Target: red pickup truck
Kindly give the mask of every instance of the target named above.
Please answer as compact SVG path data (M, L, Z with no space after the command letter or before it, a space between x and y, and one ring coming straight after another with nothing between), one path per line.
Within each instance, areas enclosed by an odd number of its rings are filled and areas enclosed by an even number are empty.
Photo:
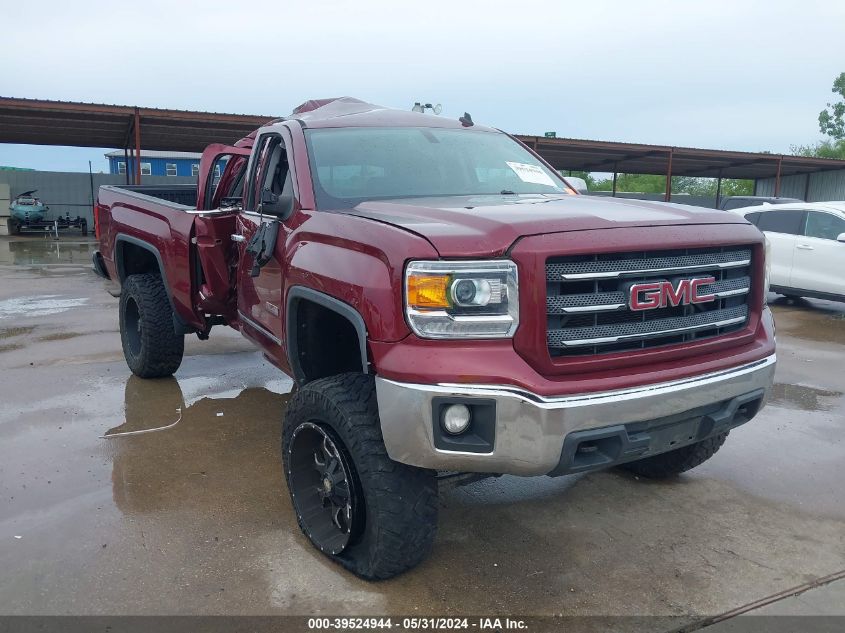
M766 301L766 252L763 234L738 215L700 208L578 195L550 165L508 134L472 122L388 109L344 98L309 102L232 146L213 145L203 154L198 188L102 186L97 203L95 271L120 286L120 331L126 362L138 377L167 376L179 369L186 333L206 339L215 324L236 328L299 385L284 417L282 462L299 526L316 547L363 578L387 578L412 567L426 557L435 537L438 480L457 473L560 475L620 466L646 477L669 477L711 458L733 428L750 420L763 406L776 369L774 325Z

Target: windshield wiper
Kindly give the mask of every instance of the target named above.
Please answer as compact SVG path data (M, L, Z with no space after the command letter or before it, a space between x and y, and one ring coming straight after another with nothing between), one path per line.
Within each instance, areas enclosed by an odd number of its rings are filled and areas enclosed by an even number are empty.
M500 195L516 195L514 191L505 189L504 189L500 191Z

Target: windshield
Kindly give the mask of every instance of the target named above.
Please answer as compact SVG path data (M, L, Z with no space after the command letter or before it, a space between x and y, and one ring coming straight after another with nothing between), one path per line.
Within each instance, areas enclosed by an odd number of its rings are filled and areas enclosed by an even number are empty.
M558 175L546 167L518 143L503 133L481 131L429 128L331 128L306 130L317 205L320 209L352 206L366 200L417 197L468 195L553 194L570 193Z

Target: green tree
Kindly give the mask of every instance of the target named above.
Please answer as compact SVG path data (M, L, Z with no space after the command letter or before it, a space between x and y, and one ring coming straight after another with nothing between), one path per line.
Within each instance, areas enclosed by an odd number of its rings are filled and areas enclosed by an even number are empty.
M641 174L631 174L619 173L617 177L617 192L661 193L665 192L665 176ZM700 196L715 196L717 188L717 179L680 176L675 176L672 180L672 189L674 194L686 194ZM753 195L753 180L746 180L724 179L722 183L722 196L737 195ZM570 175L582 178L587 182L588 190L592 192L605 191L612 191L612 178L596 178L590 172L574 171Z
M726 179L722 183L722 190L721 194L722 198L729 196L742 195L746 196L753 195L754 189L754 180Z
M703 196L715 196L717 188L717 184L716 180L709 178L678 176L672 178L672 185L673 193L685 193L690 195Z
M649 193L660 193L665 191L666 185L666 180L665 176L646 174L619 174L617 178L617 191L623 191Z
M833 103L828 103L826 109L820 112L818 119L820 131L836 140L840 140L845 139L845 71L834 80L832 92L838 95L844 99Z
M595 178L590 172L582 171L562 171L561 173L565 176L570 176L582 178L587 184L589 191L604 190L599 188L598 188L603 181Z
M790 148L791 153L800 156L828 158L841 159L845 159L845 139L827 140L819 142L813 145L792 145Z

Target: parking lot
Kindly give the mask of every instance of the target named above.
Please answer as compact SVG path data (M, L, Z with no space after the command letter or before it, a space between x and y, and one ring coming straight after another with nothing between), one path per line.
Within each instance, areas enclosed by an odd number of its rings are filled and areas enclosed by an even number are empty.
M298 531L279 464L280 424L292 384L234 331L216 327L209 342L187 339L185 361L174 379L146 381L130 376L119 345L117 302L90 269L91 243L35 238L0 238L0 366L2 373L0 425L0 605L6 614L219 614L644 615L676 616L688 624L845 571L845 396L845 303L771 299L777 325L779 365L773 398L759 417L734 432L714 459L671 482L649 482L616 471L556 478L501 477L442 492L438 536L433 555L411 572L380 584L363 582L323 558ZM817 609L845 613L829 600Z

